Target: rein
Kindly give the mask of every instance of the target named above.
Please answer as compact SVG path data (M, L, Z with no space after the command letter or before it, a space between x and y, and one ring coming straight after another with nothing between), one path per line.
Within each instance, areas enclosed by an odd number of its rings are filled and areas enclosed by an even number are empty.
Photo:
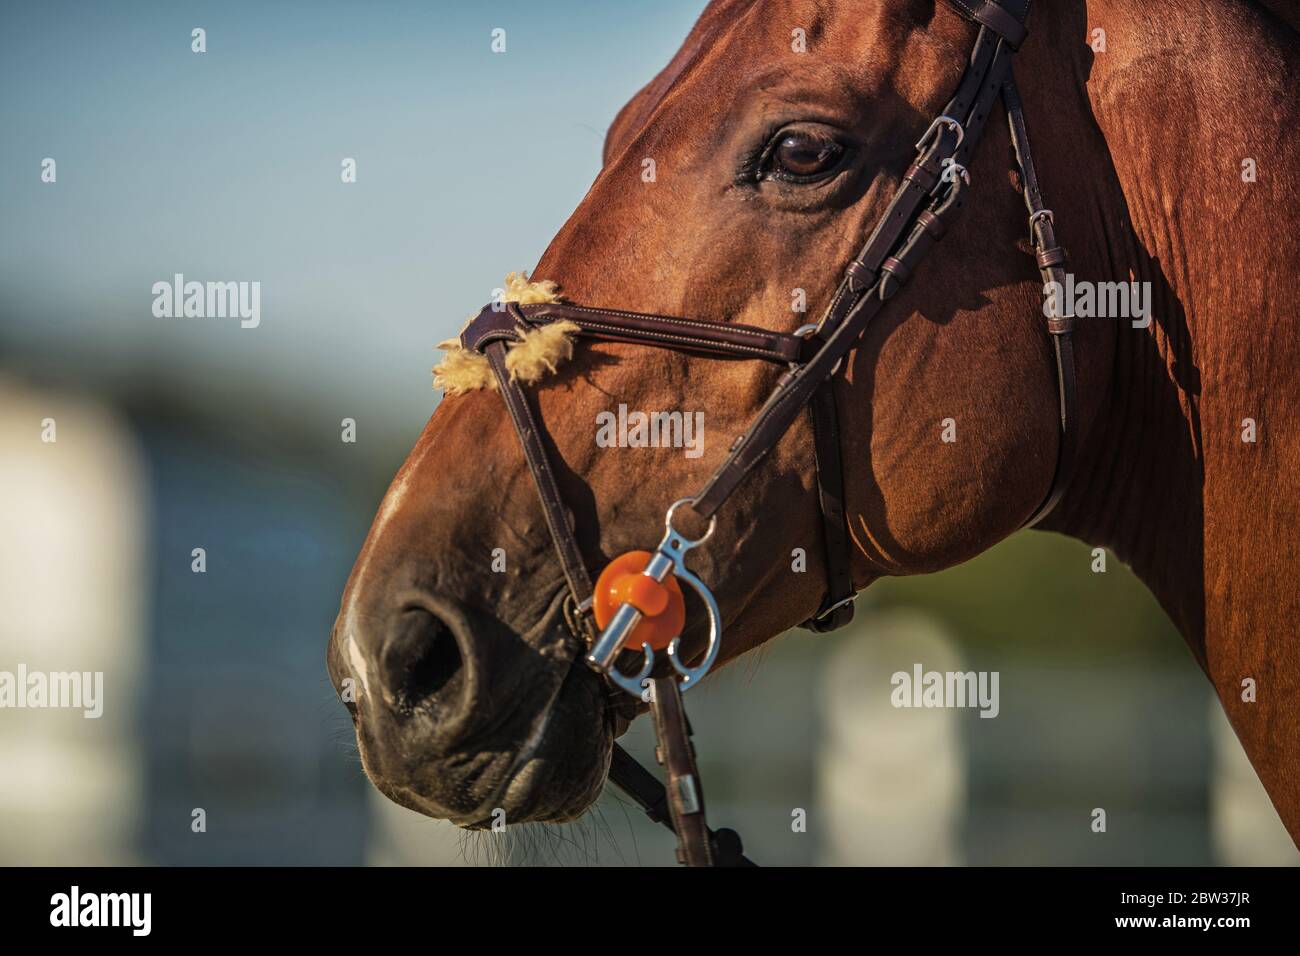
M1011 70L1011 56L1025 39L1029 0L949 0L958 11L981 26L957 92L916 142L917 154L885 212L845 271L820 321L789 332L556 302L495 303L484 308L460 334L461 348L485 355L524 451L567 582L565 617L572 632L588 646L584 661L613 686L650 703L666 787L616 744L608 776L654 819L678 835L678 861L691 865L750 865L734 830L710 831L705 821L703 796L681 695L701 681L717 658L723 636L719 608L709 588L685 566L685 554L711 536L719 509L807 407L813 422L816 479L827 570L826 591L817 612L801 626L817 632L832 631L853 619L854 601L834 376L872 318L901 288L960 213L971 181L967 166L997 97L1002 97L1021 180L1036 261L1045 282L1064 282L1064 252L1056 242L1052 212L1044 206L1031 156L1021 102ZM786 366L768 399L702 489L667 508L664 537L653 552L631 552L614 560L593 586L542 440L542 430L525 391L507 367L508 346L534 330L559 322L573 323L577 337L642 344L713 357L767 361ZM1052 484L1024 526L1036 525L1057 505L1069 481L1077 447L1077 394L1072 338L1074 317L1052 314L1046 323L1058 385L1060 436ZM684 611L679 581L693 588L709 612L709 640L702 659L693 667L684 662L680 646ZM710 524L701 538L692 540L674 529L673 514L685 505ZM619 668L638 650L643 660L635 675ZM656 651L666 651L668 667L656 667Z

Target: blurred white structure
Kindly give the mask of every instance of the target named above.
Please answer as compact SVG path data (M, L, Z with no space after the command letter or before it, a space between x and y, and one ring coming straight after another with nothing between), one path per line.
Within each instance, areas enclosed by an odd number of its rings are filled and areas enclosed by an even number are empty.
M0 709L0 865L95 865L132 863L131 846L142 797L140 757L136 743L137 691L143 657L144 535L143 471L131 432L109 409L61 394L34 390L0 378L0 631L0 670L15 672L21 663L32 671L103 671L103 716L88 720L80 709ZM42 441L43 420L54 420L56 442Z
M891 703L891 676L900 670L911 674L915 663L921 663L926 671L960 671L960 660L951 640L931 617L915 612L873 611L869 637L842 642L827 662L823 682L824 735L817 768L817 803L824 819L819 828L822 865L952 865L960 862L958 831L965 794L965 774L959 717L967 716L950 709L895 708Z
M1211 796L1213 839L1216 855L1221 864L1233 866L1259 865L1263 866L1300 865L1300 855L1275 810L1228 721L1218 700L1211 698L1209 715L1213 753Z

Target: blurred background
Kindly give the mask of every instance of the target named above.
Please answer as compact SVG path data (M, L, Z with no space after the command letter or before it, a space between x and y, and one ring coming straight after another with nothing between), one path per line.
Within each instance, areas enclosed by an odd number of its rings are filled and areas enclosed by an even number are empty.
M455 332L509 271L533 264L597 174L603 131L620 106L670 58L704 5L698 0L551 3L5 4L0 19L0 517L0 669L104 671L104 717L54 710L0 710L0 864L669 864L672 840L612 793L576 825L471 837L387 803L363 778L349 721L324 672L324 647L347 573L385 487L435 406L433 343ZM1031 531L943 575L881 582L860 600L856 624L832 637L793 632L711 679L690 701L713 824L739 827L752 857L769 864L1143 864L1296 863L1297 857L1188 651L1145 589L1114 559L1098 574L1083 544ZM968 710L896 710L888 705L889 674L920 662L926 669L999 671L1001 715L989 721ZM261 282L261 320L155 318L152 285L174 277ZM637 725L625 743L648 759L650 728ZM1093 808L1107 810L1107 832L1092 832ZM491 52L493 30L505 30L506 52ZM340 181L346 159L355 160L356 182ZM206 571L192 571L194 549L204 549Z

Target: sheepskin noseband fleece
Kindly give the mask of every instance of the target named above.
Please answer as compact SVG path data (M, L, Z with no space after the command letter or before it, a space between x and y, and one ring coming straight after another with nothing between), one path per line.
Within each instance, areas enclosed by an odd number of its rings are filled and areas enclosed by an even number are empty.
M558 365L572 356L573 346L570 335L580 329L574 322L560 321L524 331L520 339L508 348L504 364L512 380L531 385L556 370ZM438 347L446 352L442 360L434 369L434 387L451 396L485 388L494 390L498 387L486 356L480 353L462 348L458 337L439 342ZM550 280L530 282L526 273L512 272L506 276L501 301L525 304L560 302L556 283Z

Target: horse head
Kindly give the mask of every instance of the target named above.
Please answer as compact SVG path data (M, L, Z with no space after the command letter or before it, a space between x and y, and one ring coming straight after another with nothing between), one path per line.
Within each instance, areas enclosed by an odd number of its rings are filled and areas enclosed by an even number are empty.
M962 78L979 27L940 3L916 2L857 8L746 2L712 3L670 64L625 106L608 130L601 173L536 265L531 283L514 277L505 298L518 302L569 302L791 333L823 312L844 270L900 185L921 137ZM347 586L328 655L335 683L354 682L352 710L364 766L379 789L405 807L479 827L500 807L510 822L569 819L583 811L601 791L613 741L629 716L594 672L583 666L564 613L566 582L530 472L498 389L474 355L457 354L441 369L448 390L381 504ZM853 588L862 589L880 576L935 571L973 556L1021 526L1051 485L1059 430L1037 275L1027 251L1024 204L1007 169L1007 132L992 125L969 170L985 192L954 225L943 249L870 325L835 377ZM782 368L625 342L573 339L560 327L535 342L527 391L584 564L599 569L614 555L658 542L666 506L701 485L762 407ZM805 414L718 510L716 531L691 557L692 570L715 591L725 629L720 664L813 616L825 596L825 562L812 430ZM638 415L676 415L683 441L626 441L626 422ZM690 603L685 645L698 655L704 627L699 607Z

